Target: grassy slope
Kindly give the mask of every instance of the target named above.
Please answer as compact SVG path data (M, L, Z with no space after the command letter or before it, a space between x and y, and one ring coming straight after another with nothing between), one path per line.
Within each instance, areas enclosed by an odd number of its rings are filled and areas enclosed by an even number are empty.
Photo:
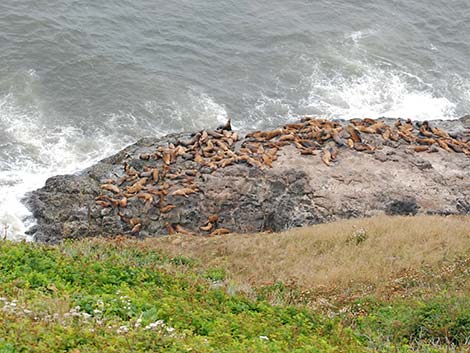
M470 335L470 218L429 218L380 218L323 225L276 235L229 236L206 239L176 237L138 241L119 239L113 241L94 239L52 247L31 244L0 242L0 352L318 352L403 352L413 350L425 352L446 351L449 347L462 352L470 348L464 342Z

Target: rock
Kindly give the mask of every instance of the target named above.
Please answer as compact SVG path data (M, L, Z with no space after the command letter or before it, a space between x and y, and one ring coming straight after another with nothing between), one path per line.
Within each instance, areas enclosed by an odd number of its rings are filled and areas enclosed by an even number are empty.
M209 234L215 230L245 233L264 231L281 231L289 228L355 217L365 217L383 213L393 215L442 214L470 214L470 156L464 153L449 152L436 145L435 153L411 151L410 142L400 139L394 141L382 138L383 126L376 134L367 132L359 134L362 140L360 148L351 148L343 142L349 136L343 128L351 122L347 121L326 122L320 120L321 134L306 139L305 131L286 126L280 135L279 129L269 132L258 132L247 138L240 138L229 130L220 130L216 133L174 134L159 139L145 138L76 175L56 176L48 179L44 187L29 194L26 201L38 223L28 231L38 242L55 243L67 239L77 239L85 237L126 235L139 237L160 236L182 229L191 234ZM453 121L432 121L429 126L442 128L454 136L447 141L468 147L470 137L468 117ZM332 158L330 168L322 162L320 150L327 145ZM119 193L102 189L101 185L110 182L119 188ZM339 144L335 148L333 128L340 130ZM360 129L367 131L374 128L374 121L365 123ZM153 182L153 169L158 169L160 182ZM392 119L384 119L385 124L393 128L396 121ZM304 120L304 126L315 125L316 121ZM419 134L419 124L413 124L414 133ZM294 142L288 136L290 132L297 134ZM209 219L217 220L212 226L207 227ZM135 183L144 179L142 187L136 187Z

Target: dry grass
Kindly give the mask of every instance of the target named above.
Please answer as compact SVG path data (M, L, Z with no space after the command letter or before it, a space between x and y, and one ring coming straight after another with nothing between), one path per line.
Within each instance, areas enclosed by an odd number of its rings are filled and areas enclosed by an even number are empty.
M204 268L217 267L225 269L231 279L240 288L272 284L277 281L294 282L302 288L311 290L341 293L360 290L362 294L375 294L388 288L400 278L411 278L424 269L428 271L441 269L459 257L470 257L470 217L466 216L456 217L425 216L413 217L395 217L379 216L374 218L342 221L292 230L278 234L227 235L210 238L199 238L176 235L171 237L145 240L146 246L155 247L171 256L182 255L198 259Z

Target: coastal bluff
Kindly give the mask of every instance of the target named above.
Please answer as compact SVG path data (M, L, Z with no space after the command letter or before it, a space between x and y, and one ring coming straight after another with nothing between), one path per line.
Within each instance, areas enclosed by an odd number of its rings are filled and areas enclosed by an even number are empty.
M28 232L37 242L56 243L66 239L77 239L86 237L127 235L138 237L161 236L174 233L205 236L229 233L247 233L265 231L281 231L289 228L333 221L339 219L387 214L394 215L437 214L441 215L470 214L470 115L457 120L421 122L395 119L326 120L309 117L273 130L244 133L233 131L229 123L216 129L187 133L171 134L161 138L144 138L114 155L75 175L54 176L48 179L44 187L27 195L25 202L38 222Z

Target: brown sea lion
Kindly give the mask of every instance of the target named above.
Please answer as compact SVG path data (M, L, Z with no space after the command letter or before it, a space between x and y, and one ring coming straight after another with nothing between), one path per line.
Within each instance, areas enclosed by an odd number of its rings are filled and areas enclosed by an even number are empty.
M422 135L426 137L433 137L433 133L430 131L429 130L429 126L427 122L422 122L424 123L420 126L419 130Z
M322 150L321 159L325 165L330 166L331 166L331 164L332 156L329 148L327 147L326 147Z
M170 196L181 196L188 197L190 194L198 192L198 189L196 188L183 188L174 191L170 193Z
M106 201L98 200L94 202L96 203L96 204L102 207L106 208L111 207L111 203Z
M174 235L176 232L173 226L171 226L173 225L167 222L165 225L165 226L167 230L169 235Z
M263 154L262 155L262 159L264 164L265 164L271 168L272 168L272 162L273 162L269 155L265 153Z
M289 134L283 135L279 137L278 141L292 141L296 139L296 136L294 134L290 133Z
M127 186L126 189L128 193L134 194L139 192L143 189L146 187L144 187L147 182L148 178L143 178L141 179L140 179L135 183L131 186Z
M140 232L141 228L142 228L142 224L140 223L136 224L133 228L132 227L131 234L135 234L139 232Z
M102 189L110 191L117 194L121 193L121 191L116 185L110 184L105 184L101 185L101 187Z
M349 134L354 143L361 143L362 141L361 137L360 136L358 131L351 125L347 125L346 130Z
M228 131L232 131L231 120L232 119L228 119L226 123L225 124L218 127L217 130Z
M160 210L161 213L167 213L174 209L175 207L176 209L176 206L171 204L168 204L168 205L161 207Z
M357 130L363 133L367 133L372 134L376 133L376 131L370 127L366 126L358 125L356 126L356 130Z
M199 153L196 153L194 157L194 161L197 163L202 164L204 163L204 160Z
M164 152L162 156L162 158L165 164L168 165L170 164L172 159L171 155L172 154L168 152Z
M384 140L389 140L391 136L391 129L389 128L387 128L383 131L382 136Z
M437 139L437 143L438 143L440 147L448 152L452 152L452 151L449 147L445 140L441 139Z
M211 130L207 130L208 135L215 138L220 139L224 138L225 136L225 135L219 132L218 132Z
M439 128L435 127L436 128L431 128L431 131L437 136L444 138L450 138L449 134L443 130Z
M160 173L158 169L159 168L156 168L152 169L152 178L155 183L158 183L159 181L159 173Z
M176 224L174 229L175 229L176 232L181 234L186 235L192 236L195 235L194 233L186 229L180 225L178 224Z
M436 140L432 138L420 138L418 137L415 139L417 143L430 145L434 144L436 141Z
M210 232L210 236L214 236L223 235L231 233L232 232L228 229L224 228L219 228L215 230L211 233Z
M412 146L413 150L416 152L423 152L428 151L429 147L428 146L418 145L414 145L416 146Z
M456 143L449 141L447 143L450 148L455 152L458 153L462 153L464 152L463 148Z
M152 195L149 193L139 193L138 195L137 193L137 198L142 199L146 202L150 203L154 201L153 195Z
M207 225L203 226L200 227L200 230L205 231L210 231L213 227L214 225L212 223L208 222Z
M209 139L209 135L208 135L207 131L203 130L205 131L202 131L201 136L199 140L199 143L204 143Z

